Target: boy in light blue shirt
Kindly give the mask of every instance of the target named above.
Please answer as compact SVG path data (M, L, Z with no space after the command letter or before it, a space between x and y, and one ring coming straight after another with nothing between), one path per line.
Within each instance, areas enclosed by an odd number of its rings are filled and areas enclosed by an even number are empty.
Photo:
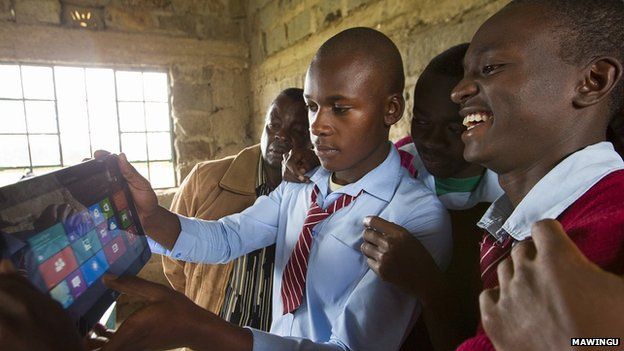
M197 350L397 350L421 311L416 298L383 281L368 267L366 258L359 251L366 216L375 215L403 226L416 235L441 267L446 266L450 258L451 244L448 214L435 195L401 168L398 153L388 140L389 128L402 117L404 78L401 57L395 45L383 33L367 28L354 28L342 32L328 40L317 52L307 72L304 94L309 111L311 137L322 167L314 170L309 184L283 183L268 196L261 196L254 205L243 212L214 221L206 221L179 216L159 206L150 184L120 155L119 166L130 187L144 229L175 258L199 262L224 262L263 246L276 243L276 256L273 293L273 321L271 333L236 326L197 306L183 295L163 286L132 277L104 277L104 282L111 288L147 299L148 305L126 319L104 348L106 350L164 349L187 346Z

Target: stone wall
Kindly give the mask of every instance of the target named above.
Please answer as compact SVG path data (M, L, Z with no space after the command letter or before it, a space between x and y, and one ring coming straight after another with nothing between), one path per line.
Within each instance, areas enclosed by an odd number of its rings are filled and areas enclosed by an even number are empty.
M0 0L0 62L17 62L95 66L122 68L151 68L168 71L170 76L174 125L176 158L178 163L178 179L182 179L196 162L232 154L251 143L248 127L250 116L249 83L249 50L244 37L246 9L245 0ZM98 19L97 30L80 28L69 20L64 9L81 9L88 5Z
M251 0L248 9L249 40L251 55L251 90L253 107L252 135L257 138L266 106L281 89L291 86L302 86L306 70L313 54L325 40L344 29L357 26L373 27L387 34L398 46L402 54L405 66L407 107L405 117L391 130L391 138L396 139L408 134L411 117L412 93L417 77L430 59L450 46L468 41L482 22L505 4L506 0Z

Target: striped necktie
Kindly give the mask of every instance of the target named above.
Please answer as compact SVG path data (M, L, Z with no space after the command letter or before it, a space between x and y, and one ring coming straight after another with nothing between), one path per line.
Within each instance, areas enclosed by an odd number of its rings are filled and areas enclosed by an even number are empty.
M312 230L314 226L321 222L335 212L350 204L359 194L355 197L344 194L335 201L324 211L317 203L318 187L315 185L311 195L311 206L307 214L303 227L293 251L287 263L282 277L281 294L283 305L283 314L291 313L299 307L302 301L305 287L308 259L312 243Z
M483 283L483 289L493 288L498 286L497 267L500 262L508 256L512 248L513 238L509 235L501 244L490 234L486 233L481 243L480 254L480 261L481 279Z

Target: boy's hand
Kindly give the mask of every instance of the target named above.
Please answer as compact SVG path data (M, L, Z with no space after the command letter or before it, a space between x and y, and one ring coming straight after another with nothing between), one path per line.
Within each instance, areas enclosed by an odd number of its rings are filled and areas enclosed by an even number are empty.
M361 246L361 250L367 258L368 265L385 281L390 282L419 297L424 304L435 298L436 291L440 288L442 275L432 257L422 244L404 228L374 215L364 219L364 224L366 228L363 233L364 241Z
M498 267L499 288L484 291L480 297L481 314L484 328L498 350L563 350L571 348L570 338L587 337L624 338L624 278L607 272L586 259L556 220L543 220L533 225L532 232L532 241L525 241L516 245L512 251L511 258L501 262ZM600 347L606 351L613 348Z
M297 149L292 149L288 154L284 154L284 158L282 164L282 180L285 181L299 183L309 183L309 178L305 174L319 165L320 161L312 149L299 148Z
M0 265L0 346L1 350L29 351L43 351L58 350L77 351L82 350L81 340L74 325L59 303L35 289L27 280L13 271L12 264L7 260L1 260Z
M118 277L105 275L102 280L108 287L123 293L143 298L148 304L127 318L113 335L109 335L109 342L104 346L103 351L118 350L159 350L187 346L196 349L235 350L251 350L253 342L251 332L247 330L228 323L212 313L199 307L182 294L162 285L154 283L135 277Z
M148 180L146 179L129 163L125 154L121 153L118 157L118 165L121 173L124 177L128 184L138 213L142 221L156 213L158 209L158 200L156 194ZM110 154L109 152L102 150L97 150L94 154L95 159L101 158Z

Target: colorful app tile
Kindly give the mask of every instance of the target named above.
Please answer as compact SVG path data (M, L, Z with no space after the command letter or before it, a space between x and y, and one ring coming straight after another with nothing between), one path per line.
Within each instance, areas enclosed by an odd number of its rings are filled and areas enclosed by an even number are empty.
M109 199L107 198L106 198L100 202L100 206L104 215L107 219L112 217L114 215L114 211Z
M128 206L126 196L124 192L123 191L119 191L113 195L113 200L116 210L119 212L123 210L128 208Z
M87 288L87 284L79 268L77 270L71 273L65 280L65 281L69 288L71 294L74 298L78 298Z
M100 277L105 273L109 266L103 251L99 251L97 254L85 262L80 268L84 278L88 286L90 286Z
M106 254L108 261L111 265L121 257L126 251L126 247L123 240L121 236L118 236L106 245L103 250Z
M120 218L122 228L126 229L127 228L131 225L133 224L132 218L131 214L129 210L123 210L125 211L121 211L119 215L119 220Z
M70 290L66 282L64 280L50 291L50 296L61 304L63 308L67 308L73 303L74 299L70 292Z
M78 267L74 254L71 248L69 246L51 257L40 265L39 269L48 288L51 288L57 284Z
M107 222L99 224L96 228L96 232L102 244L103 245L109 242L112 238L112 233L109 232L108 228L108 224Z
M69 242L62 224L58 223L53 226L28 239L31 248L38 263L42 263L69 245Z
M63 224L68 238L72 242L81 237L93 229L94 225L93 220L89 212L85 210L80 212L79 213L69 217Z
M125 234L126 239L129 244L129 245L134 246L138 241L138 237L137 230L135 226L130 226L130 227L126 229Z
M96 252L101 250L102 247L95 229L88 233L88 234L72 243L72 247L78 262L78 264L81 264L96 253Z
M96 225L106 221L106 219L102 210L99 204L95 204L89 207L89 212L93 220Z

